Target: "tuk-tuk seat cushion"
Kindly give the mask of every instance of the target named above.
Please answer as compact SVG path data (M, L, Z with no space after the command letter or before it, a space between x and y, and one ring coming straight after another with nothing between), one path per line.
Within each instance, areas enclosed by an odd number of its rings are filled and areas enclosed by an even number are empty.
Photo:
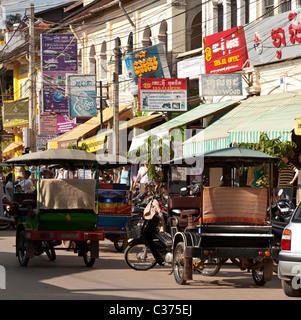
M267 210L268 190L265 188L253 188L241 187L237 188L225 187L205 187L203 193L203 211L204 209L203 218L203 223L207 224L214 223L243 223L266 224Z
M96 181L92 179L66 179L62 180L58 179L44 179L40 181L40 209L44 211L49 210L77 210L81 209L86 210L91 210L95 211L95 193Z

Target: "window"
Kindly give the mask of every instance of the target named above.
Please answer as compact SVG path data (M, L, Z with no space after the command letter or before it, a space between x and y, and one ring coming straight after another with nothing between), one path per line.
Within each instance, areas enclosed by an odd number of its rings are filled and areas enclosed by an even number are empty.
M218 32L223 31L223 18L224 14L223 5L224 4L220 3L218 5Z
M100 78L104 80L107 79L107 46L106 41L103 41L102 45L101 46L101 54L100 59L101 57L100 68L101 68L100 73Z
M291 0L281 0L280 5L280 13L283 13L291 10Z
M231 28L236 27L237 25L237 1L235 0L231 0Z
M245 22L244 20L245 24L246 24L250 22L250 0L245 0L245 5L244 3L245 9Z
M274 0L264 0L264 16L267 17L274 16Z
M133 47L134 45L133 40L134 42L133 37L133 32L132 32L129 34L127 48L127 52L129 53L133 52Z

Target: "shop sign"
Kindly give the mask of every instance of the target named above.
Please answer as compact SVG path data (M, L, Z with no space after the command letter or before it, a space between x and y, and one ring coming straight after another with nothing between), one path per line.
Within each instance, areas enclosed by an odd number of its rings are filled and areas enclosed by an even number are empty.
M72 117L90 117L97 116L96 91L96 75L76 75L67 75L67 88L69 100L69 115Z
M43 135L39 134L41 135L37 135L37 151L45 151L47 148L47 144L48 140L50 140L57 137L57 135Z
M213 74L209 75L201 75L199 83L200 85L200 96L239 96L243 94L242 89L242 75L236 74L228 74L218 75Z
M188 87L187 85L188 79L139 79L138 89L139 111L164 111L166 112L171 111L187 111L187 91Z
M13 120L17 119L28 120L29 118L29 104L28 99L26 100L18 100L10 102L4 102L3 113L3 117L5 123L8 120Z
M295 119L295 127L294 131L296 135L301 135L301 116Z
M248 59L248 55L246 45L244 30L245 29L241 26L233 28L205 37L204 38L204 48L205 60L206 74L215 74L228 73L241 70L245 66Z
M77 40L73 34L41 34L41 64L43 81L42 92L42 113L48 113L52 112L61 113L68 113L68 98L66 95L66 73L77 73Z
M255 24L252 23L245 26L245 32L249 58L251 65L259 65L283 60L296 57L301 55L301 9L297 9L292 11L283 13L272 17L266 18Z
M101 136L101 137L96 136L96 137L78 143L79 148L80 147L85 143L88 147L89 149L86 151L91 152L95 152L99 150L104 148L104 145L106 137L105 136Z
M126 66L128 75L130 79L133 79L132 87L131 88L132 94L138 94L138 79L145 78L169 78L170 75L165 55L165 51L163 45L158 45L152 46L139 51L134 52L127 55L124 61Z

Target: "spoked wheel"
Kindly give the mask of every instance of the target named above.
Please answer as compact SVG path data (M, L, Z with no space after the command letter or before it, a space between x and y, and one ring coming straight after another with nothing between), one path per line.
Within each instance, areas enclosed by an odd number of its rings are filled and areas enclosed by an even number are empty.
M85 263L87 267L92 267L94 264L96 259L92 257L91 250L91 241L87 241L85 244L83 252L83 258Z
M56 254L53 246L50 242L46 241L43 242L44 248L44 250L48 257L50 261L55 261L56 259Z
M24 267L28 265L29 259L30 258L26 257L27 248L26 241L25 233L26 232L22 231L17 235L17 242L16 244L17 248L17 253L19 264Z
M221 262L219 258L215 258L211 257L204 262L205 265L201 268L196 268L197 272L198 272L204 276L215 276L220 270L221 266L219 265ZM213 265L206 265L206 263L211 264L215 264Z
M5 221L1 221L0 219L0 230L5 230L9 228L11 224L12 223Z
M179 242L176 247L174 253L173 265L174 275L175 279L178 284L182 285L186 283L186 280L184 280L184 273L185 259L184 244L183 242Z
M264 286L266 283L265 279L264 278L264 269L263 267L258 269L252 270L252 276L254 281L256 285L260 286Z
M148 246L141 240L139 239L140 240L135 240L131 242L125 251L125 260L129 267L131 267L131 268L139 271L143 271L148 270L152 268L156 265L156 261Z

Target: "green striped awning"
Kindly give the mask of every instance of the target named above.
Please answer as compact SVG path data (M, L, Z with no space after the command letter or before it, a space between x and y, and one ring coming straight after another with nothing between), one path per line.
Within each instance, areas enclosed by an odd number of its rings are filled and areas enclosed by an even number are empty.
M248 98L235 108L226 114L221 118L190 139L184 142L183 147L183 155L188 155L200 153L229 147L232 143L251 142L258 142L261 132L266 132L271 139L281 137L281 141L290 141L295 123L294 119L300 114L301 106L301 93L296 91L274 94L263 96L259 96Z
M239 102L234 100L224 101L224 102L208 104L202 104L195 108L187 112L185 112L179 116L164 123L150 130L139 135L133 139L131 147L130 146L130 151L136 149L143 144L146 138L150 136L154 136L156 135L161 136L170 132L170 130L182 127L198 120L199 119L205 118L224 110L230 109L236 106Z

